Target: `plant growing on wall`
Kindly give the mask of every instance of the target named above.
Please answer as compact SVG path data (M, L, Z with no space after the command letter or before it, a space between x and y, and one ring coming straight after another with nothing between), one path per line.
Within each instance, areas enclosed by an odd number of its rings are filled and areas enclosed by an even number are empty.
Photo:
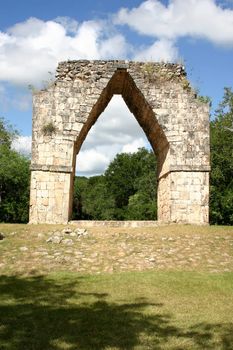
M156 75L156 72L155 67L152 63L148 62L149 63L145 63L142 68L143 71L145 76L147 76L150 82L151 82L155 79Z
M56 132L56 128L53 122L50 122L46 124L42 127L42 130L43 134L47 136L51 136L52 134Z

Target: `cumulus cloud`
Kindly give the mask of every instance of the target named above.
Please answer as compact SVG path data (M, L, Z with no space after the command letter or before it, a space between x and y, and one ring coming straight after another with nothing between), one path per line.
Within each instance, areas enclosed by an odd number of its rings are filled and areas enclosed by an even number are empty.
M15 84L37 84L42 81L48 79L48 71L54 71L59 61L70 59L93 59L126 57L127 53L127 45L124 37L113 30L106 30L105 22L101 21L86 21L79 24L75 21L67 18L62 17L55 20L45 21L35 18L31 18L23 22L16 24L5 32L0 32L0 79Z
M217 44L233 47L233 10L227 8L223 8L213 0L170 0L168 6L164 5L161 1L155 0L146 0L138 7L131 9L124 8L119 11L115 18L115 23L129 26L136 31L141 34L161 39L175 40L181 37L188 36L194 38L203 38Z
M69 17L65 16L60 16L56 18L55 21L60 24L64 27L67 33L74 34L78 31L78 22L75 20Z
M175 44L172 40L165 39L161 39L154 42L154 44L148 47L143 48L137 53L136 53L134 58L135 60L144 61L154 61L152 60L158 61L173 62L177 60L179 55L178 54L178 50Z
M104 154L96 149L94 148L92 149L85 150L79 153L76 169L76 171L81 174L83 173L86 175L94 175L101 174L106 168L109 162L109 157Z
M138 139L132 141L132 143L126 144L123 146L122 151L124 153L133 153L137 152L138 149L146 146L145 138L142 138L142 137Z
M97 122L91 129L77 157L76 171L80 175L100 174L104 172L112 159L114 158L116 154L121 152L130 153L135 152L142 147L150 147L144 133L133 115L128 109L121 96L114 96L105 110L99 118Z
M31 152L31 146L32 140L31 136L19 136L13 141L12 145L12 149L16 150L18 152L27 156L30 156Z

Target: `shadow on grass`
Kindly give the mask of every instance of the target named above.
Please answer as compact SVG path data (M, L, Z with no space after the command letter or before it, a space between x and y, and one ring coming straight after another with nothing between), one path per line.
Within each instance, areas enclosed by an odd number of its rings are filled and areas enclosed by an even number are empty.
M176 326L172 316L163 313L163 304L154 304L147 301L143 298L136 299L134 303L108 302L108 293L88 293L81 291L86 282L85 278L79 277L77 279L63 278L58 281L41 276L26 278L2 276L0 280L0 350L7 350L38 350L47 350L70 349L87 350L91 349L100 350L109 349L130 350L138 346L138 349L164 349L165 345L169 349L219 349L228 350L232 349L233 339L232 324L200 324L188 329L182 329Z

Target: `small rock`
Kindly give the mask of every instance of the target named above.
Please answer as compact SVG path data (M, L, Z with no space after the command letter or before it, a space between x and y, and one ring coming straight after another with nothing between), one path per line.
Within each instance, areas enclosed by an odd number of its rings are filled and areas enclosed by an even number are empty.
M151 262L155 262L155 258L151 257L153 258L149 258L148 261Z
M19 250L23 252L26 251L28 251L28 248L24 246L22 247L20 247Z
M46 241L47 243L51 243L60 244L62 240L63 239L59 236L53 236L49 237Z
M54 236L63 236L62 232L58 231L55 231L51 234Z
M84 236L88 235L88 233L86 229L79 228L75 230L75 231L78 237L79 236Z
M69 262L73 259L70 257L65 256L62 258L63 262Z
M5 236L1 231L0 233L0 240L2 240L6 237Z
M37 237L40 238L44 238L44 234L40 233L38 233Z
M75 232L81 235L83 235L87 230L84 228L76 228Z
M10 236L14 236L16 233L17 232L12 232L11 231Z
M75 232L71 232L70 235L72 237L76 237L77 235L77 233Z
M62 243L68 245L72 245L73 244L73 240L71 239L64 239L63 238Z

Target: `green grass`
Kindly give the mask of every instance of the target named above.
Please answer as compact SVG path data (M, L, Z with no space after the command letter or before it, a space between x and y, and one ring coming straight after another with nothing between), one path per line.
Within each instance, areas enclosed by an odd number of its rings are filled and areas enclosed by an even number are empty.
M222 349L229 350L233 348L233 273L220 273L216 274L192 272L179 272L154 271L150 272L130 272L110 274L90 275L81 275L77 273L56 273L31 277L27 276L6 275L0 277L0 350L44 350L51 349L56 350L63 349L94 350L169 349L183 350L194 349Z
M38 225L16 225L0 224L0 230L7 237L0 242L0 350L92 350L192 350L233 350L233 227L215 227L182 226L176 225L153 228L124 229L120 228L96 228L88 229L88 237L75 242L72 246L47 244L46 241L53 230L62 230L64 226ZM56 261L57 254L66 259ZM155 261L151 263L146 259L153 257ZM109 270L115 273L104 273ZM81 252L83 256L76 255ZM28 248L22 251L22 247Z

